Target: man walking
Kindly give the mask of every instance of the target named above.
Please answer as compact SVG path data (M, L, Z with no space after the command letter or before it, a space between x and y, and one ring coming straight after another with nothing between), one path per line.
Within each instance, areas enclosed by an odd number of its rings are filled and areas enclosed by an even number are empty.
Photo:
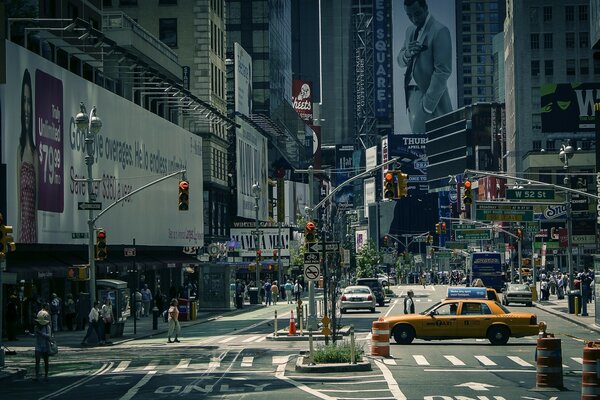
M415 307L413 298L414 294L413 290L407 290L407 295L404 299L404 314L414 314L415 312Z
M145 284L144 287L141 292L143 307L143 314L144 318L149 316L150 305L153 297L152 294L151 290L149 289L147 284Z
M447 85L447 81L452 71L452 43L449 29L436 20L429 12L427 0L404 0L404 9L413 26L407 27L404 44L397 57L397 61L400 67L406 67L404 83L406 105L412 133L425 133L425 122L431 119L452 111L452 105Z
M85 335L81 343L83 347L93 332L97 335L98 340L100 344L104 343L103 339L103 335L100 331L99 320L99 302L95 301L93 306L88 315L88 320L89 324Z

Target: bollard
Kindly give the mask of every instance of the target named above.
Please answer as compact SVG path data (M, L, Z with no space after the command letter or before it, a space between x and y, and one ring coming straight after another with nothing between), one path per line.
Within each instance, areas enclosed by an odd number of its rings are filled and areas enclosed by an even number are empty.
M349 329L350 338L351 352L351 364L355 364L356 363L355 344L355 339L354 328L352 324Z
M581 400L591 400L600 398L600 342L588 342L584 349L583 355L582 378Z
M153 330L157 330L158 328L158 316L159 312L158 307L154 306L152 310L152 319L153 317L152 324L152 328Z
M577 317L579 315L579 311L580 307L579 302L579 298L578 296L574 296L574 313Z
M309 358L310 356L309 364L313 364L314 356L314 351L313 342L312 329L309 328Z
M304 319L304 315L303 310L301 307L299 310L300 311L299 320L299 325L300 335L303 336Z
M536 356L536 387L541 388L546 387L563 388L562 358L561 349L561 340L552 336L550 337L540 337L537 339Z
M389 323L380 318L379 320L373 321L372 326L371 351L371 355L378 355L386 357L389 357L390 353L389 342Z
M277 337L278 335L278 329L277 325L278 323L277 314L277 310L275 310L274 313L274 336Z

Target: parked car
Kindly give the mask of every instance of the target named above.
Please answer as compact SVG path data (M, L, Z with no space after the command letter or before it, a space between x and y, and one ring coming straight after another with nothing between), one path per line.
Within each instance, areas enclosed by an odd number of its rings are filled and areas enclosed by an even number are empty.
M385 302L385 295L383 287L381 283L378 278L358 278L356 281L356 285L364 286L368 286L376 297L376 301L379 306L384 306Z
M418 314L407 314L383 317L390 325L390 334L398 344L410 344L416 338L427 340L435 340L469 338L486 338L494 345L502 345L507 343L510 337L520 337L538 335L539 329L536 315L528 312L512 312L498 302L486 299L466 298L449 298L437 303L425 311Z
M342 292L339 301L339 305L341 313L345 313L348 309L367 309L375 313L376 301L375 295L368 286L347 286Z
M384 287L388 285L390 282L390 278L388 275L384 274L380 273L382 274L377 274L377 278Z
M532 293L530 288L527 284L508 283L502 293L502 304L507 306L511 303L519 303L524 304L528 306L532 306Z

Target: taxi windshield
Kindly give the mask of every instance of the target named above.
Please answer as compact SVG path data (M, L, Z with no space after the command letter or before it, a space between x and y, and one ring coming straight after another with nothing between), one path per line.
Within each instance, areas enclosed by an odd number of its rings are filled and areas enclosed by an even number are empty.
M500 303L496 301L495 304L501 309L502 309L503 312L507 314L511 313L511 311L506 307Z
M418 314L422 315L426 315L432 310L438 307L441 303L442 302L438 302L436 303L424 311L423 311Z

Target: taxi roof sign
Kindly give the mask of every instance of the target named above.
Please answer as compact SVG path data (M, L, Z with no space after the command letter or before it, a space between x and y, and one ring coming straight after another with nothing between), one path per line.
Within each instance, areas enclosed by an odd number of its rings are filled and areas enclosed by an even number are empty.
M483 299L487 299L487 289L484 287L449 287L447 290L447 298L464 298Z

